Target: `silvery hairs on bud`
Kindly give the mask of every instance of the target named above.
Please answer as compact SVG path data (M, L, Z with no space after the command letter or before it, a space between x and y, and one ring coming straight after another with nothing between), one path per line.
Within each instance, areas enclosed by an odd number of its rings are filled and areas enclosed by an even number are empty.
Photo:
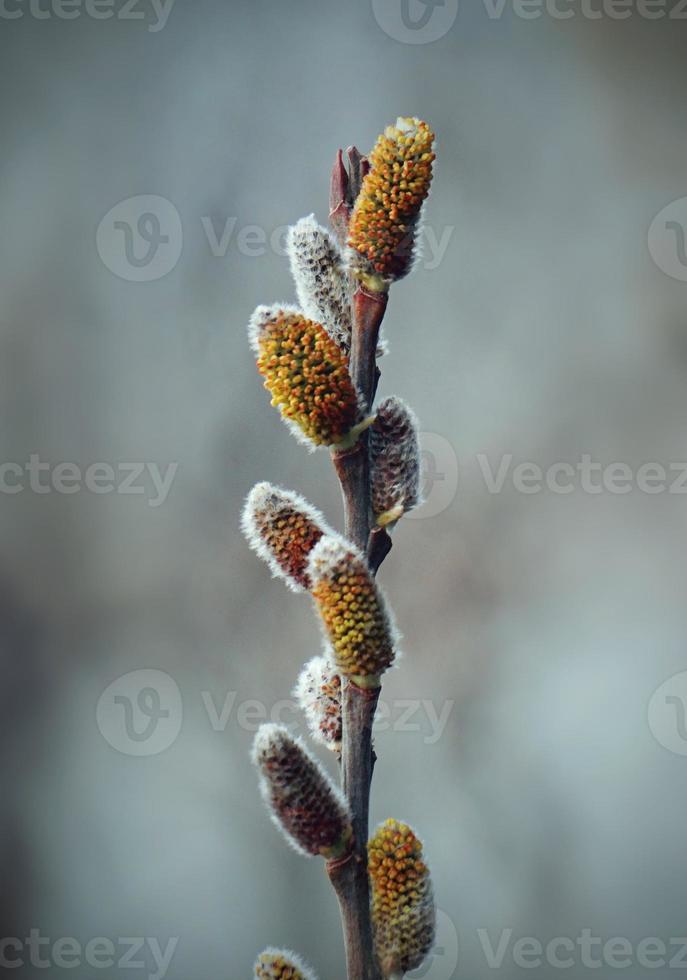
M312 738L333 751L340 751L342 734L341 682L340 677L329 656L319 656L313 658L304 665L294 690L294 695L305 715Z
M421 503L420 490L420 454L417 418L410 408L399 398L391 396L379 405L369 436L372 508L377 524L382 526L395 523L400 517Z
M264 950L258 957L254 966L254 974L255 980L317 980L314 973L296 954L289 950L270 948Z
M286 247L299 304L307 317L322 324L330 335L342 349L348 353L351 345L351 286L341 250L333 235L316 221L313 214L301 219L289 229L286 242Z
M306 570L309 553L323 534L333 533L319 511L307 502L297 493L266 482L262 482L255 485L246 499L241 521L241 528L250 546L269 566L274 577L281 577L294 592L302 592L309 589L310 583Z
M340 857L349 849L352 837L351 816L343 794L301 741L291 735L285 727L270 723L261 725L255 737L252 757L260 775L260 789L272 819L295 849L303 855L321 855L327 859Z

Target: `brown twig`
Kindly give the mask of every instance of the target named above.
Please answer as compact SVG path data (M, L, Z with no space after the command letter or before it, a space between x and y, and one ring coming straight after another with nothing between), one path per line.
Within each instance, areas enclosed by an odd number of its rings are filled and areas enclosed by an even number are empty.
M380 689L363 691L350 681L345 681L342 690L343 734L341 764L343 788L352 811L354 836L354 852L348 860L330 863L328 871L340 904L345 942L348 980L379 980L380 974L374 953L370 915L367 864L368 810L374 759L371 732ZM368 454L368 433L364 432L353 448L331 454L341 486L344 508L345 535L369 557L373 575L390 549L391 543L387 533L371 533L372 524ZM387 302L387 293L374 293L358 285L352 297L352 330L349 372L369 413L379 378L376 357L379 333ZM354 146L347 150L349 172L345 168L341 151L337 154L330 186L330 219L341 244L346 242L350 213L369 165Z
M344 728L342 767L343 786L352 813L355 844L353 852L346 860L328 863L327 870L340 905L346 953L347 973L349 980L379 980L380 976L374 956L369 904L370 904L366 849L368 829L369 792L372 776L373 759L372 746L372 725L380 689L362 690L350 681L345 681L342 693Z
M379 980L380 974L375 960L370 919L367 865L368 815L373 763L371 731L379 690L363 691L349 681L345 681L342 692L343 731L341 764L343 787L352 812L354 833L354 851L352 859L329 874L340 904L345 943L348 980ZM355 448L332 456L341 485L344 507L345 533L365 554L370 536L370 505L367 433L363 433ZM371 345L373 358L376 344Z
M369 473L367 433L363 433L354 447L350 450L332 453L332 458L341 487L344 510L344 523L346 536L356 544L364 553L367 549L368 536L370 531L369 496Z
M372 746L372 726L380 689L362 690L350 681L344 681L342 692L343 737L341 766L343 787L352 812L354 835L354 851L346 861L329 863L328 872L340 905L345 943L348 980L380 980L381 975L374 955L367 866L368 813L374 756ZM331 454L342 489L346 536L371 558L373 575L390 549L390 540L386 533L371 532L370 487L368 456L368 435L365 431L352 449ZM379 376L376 364L376 353L381 323L386 309L387 293L374 293L359 285L352 296L353 323L350 358L351 376L369 412L373 401ZM350 179L346 179L341 156L337 156L333 174L330 202L332 222L340 240L345 240L347 221L362 176L366 171L366 162L353 147L348 153L351 168Z

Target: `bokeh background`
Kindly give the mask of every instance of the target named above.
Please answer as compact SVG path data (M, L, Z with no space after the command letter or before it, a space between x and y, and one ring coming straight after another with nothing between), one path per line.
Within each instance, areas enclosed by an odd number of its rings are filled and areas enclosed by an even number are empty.
M17 978L63 974L51 945L61 937L108 937L122 955L122 937L178 938L167 978L190 980L248 977L255 954L267 943L299 949L324 980L344 977L337 908L319 861L304 861L284 845L260 804L248 751L261 711L303 729L287 700L302 663L320 648L309 599L288 593L246 547L238 527L242 499L263 478L298 489L340 523L339 494L326 453L308 455L280 424L258 379L245 338L245 324L255 304L294 297L279 228L312 211L325 222L329 166L338 145L370 148L379 130L400 113L426 117L438 134L435 186L425 214L430 232L447 246L437 263L428 247L418 269L391 292L381 390L409 400L425 431L429 505L396 531L394 549L380 576L403 630L404 659L383 688L390 719L379 732L372 816L406 818L425 839L441 913L439 951L421 975L437 979L493 976L477 930L512 937L497 975L518 975L511 944L519 937L624 937L635 949L625 977L670 975L637 962L640 940L682 936L686 901L684 684L673 681L648 724L648 703L660 684L686 668L685 495L672 493L517 492L509 476L501 493L489 493L478 461L580 462L677 463L687 458L687 286L652 261L647 234L656 213L686 194L685 20L572 16L523 19L508 4L499 18L475 0L428 13L450 24L437 39L409 44L398 3L285 0L177 0L162 27L150 3L138 3L143 19L59 18L46 2L41 20L18 2L0 22L3 88L0 265L1 460L119 464L177 464L169 494L155 507L149 474L142 493L3 492L0 605L3 639L2 937L19 937ZM130 755L122 701L105 711L101 697L111 683L135 710L142 669L157 671L170 744L155 754ZM111 208L141 194L164 198L160 233L171 238L147 266L151 222L136 227L134 203L101 224ZM75 966L72 976L156 976L148 946L138 968ZM32 965L25 940L32 928L50 939L47 968ZM127 220L140 265L125 258ZM568 978L589 975L577 951ZM549 977L560 971L546 961L530 974ZM617 974L606 962L594 975Z

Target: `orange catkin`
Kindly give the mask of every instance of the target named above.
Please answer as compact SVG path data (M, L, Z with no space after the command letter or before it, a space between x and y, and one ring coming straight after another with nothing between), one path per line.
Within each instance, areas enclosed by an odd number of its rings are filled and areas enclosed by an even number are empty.
M332 533L319 511L307 502L298 494L265 482L254 485L247 498L242 517L242 529L251 547L270 567L274 576L283 578L292 590L298 592L309 589L310 583L306 569L310 551L325 533Z
M308 319L297 310L284 307L262 307L255 310L249 326L249 336L256 356L258 369L272 397L272 404L277 407L298 438L313 448L320 446L350 447L371 420L364 421L360 399L350 376L345 354L321 324Z
M358 277L372 285L376 276L387 283L405 276L412 266L416 228L422 205L429 192L432 176L434 134L426 123L414 118L399 117L395 125L387 127L379 137L370 155L371 169L364 179L351 216L348 243L354 251L352 266Z

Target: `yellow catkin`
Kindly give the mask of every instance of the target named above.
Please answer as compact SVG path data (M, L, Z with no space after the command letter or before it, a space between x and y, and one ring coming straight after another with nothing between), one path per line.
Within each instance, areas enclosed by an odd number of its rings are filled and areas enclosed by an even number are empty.
M433 945L435 930L435 913L430 875L422 855L422 844L408 825L390 818L380 825L368 844L368 868L371 890L371 909L376 949L382 971L385 977L408 972L420 966Z
M395 631L383 597L371 574L363 556L347 542L337 536L326 535L322 537L310 554L308 572L311 582L311 591L321 618L331 649L331 655L337 668L360 685L373 687L379 685L379 677L393 662L395 655Z
M258 369L275 406L301 439L312 447L323 446L347 446L353 443L365 424L358 395L351 379L345 354L322 325L306 318L300 312L281 308L259 307L253 316L249 329Z
M353 262L353 270L361 279L374 274L389 282L408 273L413 261L415 229L422 205L429 192L432 174L434 134L426 123L414 118L399 117L395 125L388 127L378 139L369 157L371 169L364 179L351 216L348 244L364 261L360 263Z

